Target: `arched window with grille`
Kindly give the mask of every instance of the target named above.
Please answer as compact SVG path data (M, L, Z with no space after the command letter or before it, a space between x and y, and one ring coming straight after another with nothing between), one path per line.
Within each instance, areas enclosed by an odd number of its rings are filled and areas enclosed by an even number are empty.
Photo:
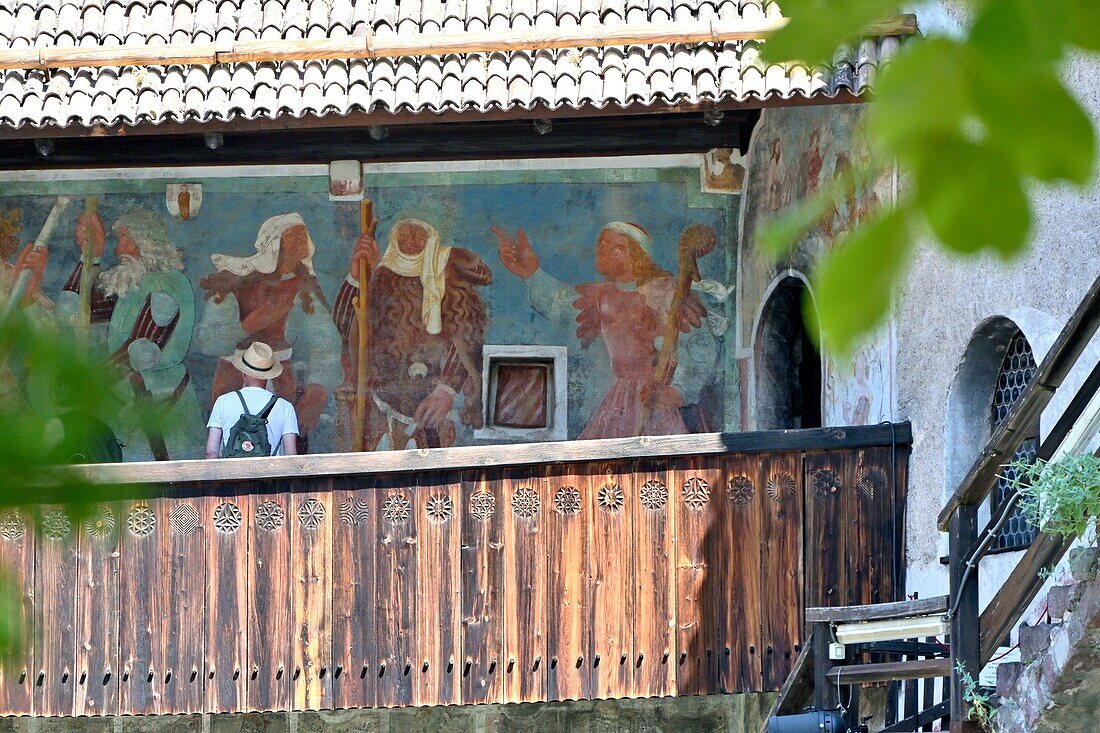
M1031 347L1023 333L1017 329L1009 341L997 378L990 412L991 428L995 430L1005 419L1029 382L1035 375L1037 366ZM1034 539L1037 529L1028 522L1017 505L1013 510L995 541L992 549L1004 551L1026 549ZM1010 468L1005 468L995 484L991 504L991 516L997 517L1011 489L1011 481L1015 472ZM1034 463L1039 440L1039 423L1037 419L1013 457L1011 463L1023 459Z

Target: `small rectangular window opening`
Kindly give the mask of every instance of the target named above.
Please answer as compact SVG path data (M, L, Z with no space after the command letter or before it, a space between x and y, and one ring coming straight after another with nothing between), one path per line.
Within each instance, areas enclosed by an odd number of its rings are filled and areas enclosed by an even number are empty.
M489 424L494 427L517 429L548 429L553 427L554 383L554 360L532 358L528 359L507 358L491 360L490 367L489 402Z

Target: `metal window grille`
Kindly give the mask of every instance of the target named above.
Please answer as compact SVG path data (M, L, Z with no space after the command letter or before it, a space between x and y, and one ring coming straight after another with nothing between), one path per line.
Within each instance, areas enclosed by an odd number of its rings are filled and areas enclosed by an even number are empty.
M1010 341L998 375L991 410L991 421L994 428L1004 421L1012 407L1036 372L1037 367L1031 347L1023 333L1017 330ZM1038 529L1029 523L1017 506L997 537L994 549L1007 551L1027 548L1033 540ZM997 480L993 493L992 514L996 515L1009 493L1014 472L1010 469L1005 469ZM1022 459L1031 462L1035 462L1038 443L1039 425L1037 420L1030 436L1022 442L1012 458L1012 462Z

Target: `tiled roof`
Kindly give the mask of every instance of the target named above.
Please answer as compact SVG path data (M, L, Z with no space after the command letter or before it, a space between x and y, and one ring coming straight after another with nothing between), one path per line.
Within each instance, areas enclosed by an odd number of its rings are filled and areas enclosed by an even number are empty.
M440 56L219 65L4 71L0 88L0 128L103 126L377 113L479 111L510 109L652 106L732 101L750 102L798 96L862 93L871 82L878 64L898 47L898 38L869 39L839 58L831 68L812 69L764 64L757 41L484 53ZM0 0L0 48L187 44L240 40L314 39L399 34L530 29L627 23L754 19L779 15L777 4L756 0L311 0Z

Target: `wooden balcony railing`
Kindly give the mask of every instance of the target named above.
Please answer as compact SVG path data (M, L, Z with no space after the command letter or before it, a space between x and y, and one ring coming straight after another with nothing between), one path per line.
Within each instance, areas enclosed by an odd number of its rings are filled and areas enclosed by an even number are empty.
M346 708L700 694L779 689L802 643L804 607L894 601L901 584L909 426L904 424L845 429L706 435L273 459L103 466L83 469L97 479L122 483L124 493L76 520L57 506L26 506L0 514L0 557L23 586L23 611L34 638L20 659L0 672L0 714L95 715Z

